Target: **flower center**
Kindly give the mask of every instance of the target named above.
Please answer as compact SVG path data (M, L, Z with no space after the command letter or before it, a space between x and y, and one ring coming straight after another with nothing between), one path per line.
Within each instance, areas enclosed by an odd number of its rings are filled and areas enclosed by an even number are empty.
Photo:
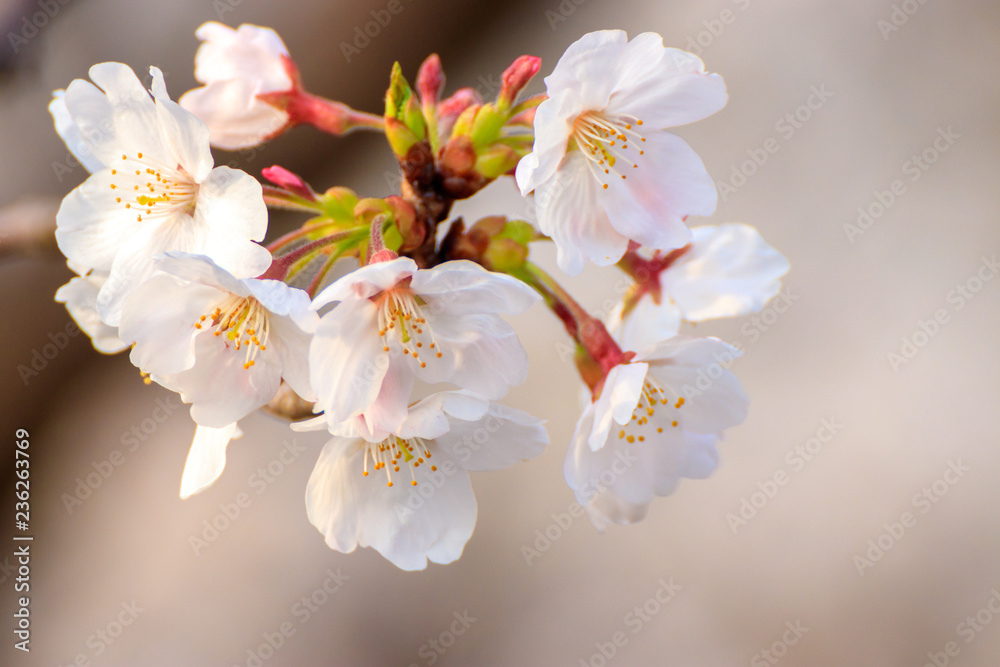
M116 203L135 213L138 223L153 216L171 216L180 213L189 213L193 210L198 191L198 186L180 165L171 168L138 152L133 159L124 153L121 157L122 162L118 167L110 170L114 180L110 186L116 193Z
M626 175L615 168L619 161L632 164L632 168L638 168L637 159L645 153L636 145L647 141L632 126L643 126L643 121L629 115L610 115L595 111L588 111L579 115L573 123L572 136L588 160L588 165L605 190L608 186L607 179L616 176L626 180Z
M670 427L675 428L679 425L677 414L670 414L670 400L656 381L647 375L636 407L633 411L631 419L619 432L618 438L623 439L630 443L637 441L644 442L648 436L652 435L654 427L656 433L663 433L665 424L669 421ZM684 405L685 401L684 397L679 397L673 404L673 409L678 410Z
M377 298L379 307L378 318L379 335L383 340L385 353L390 350L389 337L398 338L405 356L410 355L419 362L421 367L426 367L426 361L421 360L420 352L433 353L438 359L443 356L432 331L422 313L421 307L416 297L409 289L398 287L383 291Z
M255 359L259 352L265 351L269 336L269 322L266 309L253 297L242 297L235 295L230 295L216 307L212 313L200 316L199 320L193 325L199 330L206 328L213 329L213 336L226 338L226 346L237 351L245 347L244 370L255 365Z
M400 472L400 464L408 465L411 479L410 485L417 486L414 469L427 462L432 456L426 443L420 438L403 439L396 436L391 436L385 440L377 443L364 443L365 448L363 476L367 477L369 473L369 457L372 461L374 471L385 470L388 488L393 486L393 472ZM437 470L436 465L430 465L432 472Z

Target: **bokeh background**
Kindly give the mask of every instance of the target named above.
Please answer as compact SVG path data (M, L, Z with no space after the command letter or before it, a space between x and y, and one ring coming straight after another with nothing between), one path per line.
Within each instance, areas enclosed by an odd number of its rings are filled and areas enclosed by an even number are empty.
M252 666L491 665L995 665L1000 655L1000 442L997 335L1000 318L998 196L1000 6L990 0L944 1L638 0L401 0L403 9L348 61L343 49L388 3L383 0L265 2L261 0L38 0L0 3L0 205L4 212L0 284L3 427L0 508L0 662L6 665ZM560 467L578 412L578 379L558 351L565 334L541 306L514 320L533 363L529 381L509 394L508 403L547 418L552 445L540 459L513 469L473 476L480 508L477 529L459 562L418 573L400 572L370 549L346 555L329 550L304 515L303 490L324 437L291 432L265 415L248 418L218 483L186 502L176 496L193 424L164 389L145 386L125 356L102 358L83 336L61 338L69 316L51 297L71 273L45 242L10 248L25 230L43 229L57 202L86 175L70 164L45 109L51 93L106 59L161 67L175 97L193 86L194 28L207 20L273 26L283 36L312 90L377 113L393 59L412 77L424 55L440 52L451 89L470 85L491 96L503 67L522 52L540 55L547 74L567 45L589 30L659 31L667 44L695 51L728 82L730 102L721 113L680 130L724 190L715 216L692 224L747 221L791 260L783 307L750 318L700 325L695 332L742 344L747 352L733 367L752 398L750 418L721 444L721 466L709 480L686 480L640 524L598 534L585 519L560 519L573 502ZM275 162L305 175L319 188L341 183L371 197L390 194L396 179L390 154L374 135L334 139L304 127L257 151L216 156L255 175ZM16 427L31 431L32 653L13 651L13 440ZM455 210L469 219L488 214L525 215L526 205L506 179ZM614 293L615 271L594 269L566 283L595 311ZM240 498L250 501L218 536L195 548L209 524ZM35 376L20 372L53 340L66 344ZM81 503L66 504L80 483L118 462ZM761 165L748 162L770 140L779 147ZM670 580L680 588L668 603L654 602ZM856 228L860 208L873 214L867 229ZM946 323L919 333L940 310ZM552 252L539 248L539 262L554 268ZM915 343L905 364L890 362ZM278 218L271 235L296 220Z

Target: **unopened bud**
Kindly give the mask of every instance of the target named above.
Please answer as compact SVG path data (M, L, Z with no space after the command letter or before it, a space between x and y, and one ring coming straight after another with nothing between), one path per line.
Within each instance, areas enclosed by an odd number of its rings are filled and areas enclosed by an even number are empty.
M480 153L475 164L476 171L489 179L497 178L515 168L520 158L519 154L511 147L501 144L494 144L493 146Z
M432 105L436 105L440 98L440 93L445 80L439 56L432 53L422 64L417 75L416 84L421 100L422 106L426 108Z
M510 108L519 93L540 69L541 59L537 57L524 55L516 59L502 74L502 85L497 102L498 108L506 110Z
M267 179L276 185L301 198L311 202L317 201L316 193L312 189L301 177L279 166L276 165L263 169L261 173Z

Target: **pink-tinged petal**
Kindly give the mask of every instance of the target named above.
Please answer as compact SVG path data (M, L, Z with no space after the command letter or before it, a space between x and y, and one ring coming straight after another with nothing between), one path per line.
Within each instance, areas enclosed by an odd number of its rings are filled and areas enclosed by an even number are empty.
M358 518L358 506L361 499L359 491L364 488L358 481L362 446L360 441L333 437L324 447L308 481L305 498L308 519L323 535L328 546L344 553L351 553L358 545L359 531Z
M488 271L476 263L466 260L453 260L438 265L431 269L417 271L410 284L411 289L427 301L426 309L436 313L499 313L518 314L540 300L540 296L523 282L505 274Z
M594 405L593 429L587 438L590 448L595 451L606 444L613 422L623 425L628 423L639 401L648 367L645 363L629 363L616 366L608 372L600 395Z
M240 419L272 400L280 385L281 371L277 358L267 354L258 354L253 366L245 368L247 356L243 348L236 350L235 343L224 336L217 337L205 330L195 337L195 366L178 374L150 376L157 382L180 393L182 401L192 404L191 415L197 424L219 428Z
M468 420L452 417L449 432L437 439L436 444L445 451L466 470L474 471L497 470L534 458L543 452L549 441L542 421L524 412L495 403L490 403L486 415L474 420Z
M131 363L146 373L161 374L174 374L190 368L195 364L195 336L199 330L194 326L202 315L210 315L216 306L226 295L216 288L204 285L187 283L174 276L158 273L140 284L126 302L122 312L120 334L124 342L135 345L130 354Z
M684 222L685 217L691 215L710 215L715 209L717 194L712 180L695 152L680 137L664 132L647 133L646 154L637 158L637 167L620 163L615 167L627 177L610 178L601 203L616 231L631 240L656 249L667 250L682 247L691 241L691 232Z
M92 174L104 168L104 163L95 153L92 143L84 138L84 126L89 136L93 136L93 145L99 146L111 139L110 131L94 135L93 130L103 122L108 124L110 129L111 108L105 96L94 86L78 79L79 85L75 90L79 99L76 106L79 112L80 124L76 121L67 106L66 91L58 90L53 93L53 98L48 107L53 119L56 131L63 140L74 157ZM110 151L104 150L101 154L110 155Z
M185 464L181 482L180 497L186 499L213 484L223 471L226 459L226 448L238 428L235 422L220 428L198 426Z
M366 265L347 274L325 288L314 298L312 306L314 310L335 301L343 301L354 298L366 299L380 292L395 286L404 279L414 275L417 271L417 264L409 257L399 257L390 261Z
M288 113L260 100L255 97L258 87L256 83L239 79L211 82L206 86L189 91L180 97L179 105L202 120L209 129L211 145L233 151L258 145L284 128L290 123Z
M567 150L567 144L572 131L572 125L577 116L585 110L579 97L573 89L566 89L553 94L536 108L534 120L534 136L533 151L518 162L515 177L521 194L525 196L541 184L553 176Z
M362 415L364 426L361 436L370 441L382 440L390 433L398 432L408 415L407 406L414 382L413 374L405 364L397 360L392 360L382 379L377 398L365 410Z
M316 401L310 382L308 357L311 335L303 331L290 318L272 315L269 317L270 336L272 343L267 346L269 350L273 348L281 369L281 375L295 393L307 401Z
M555 176L535 190L535 199L539 226L543 233L551 237L557 246L557 260L561 269L568 274L577 275L582 271L584 263L589 260L600 266L606 266L616 263L627 249L628 239L613 227L606 213L598 204L598 193L601 189L601 185L590 171L587 160L578 149L569 153Z
M649 373L663 391L663 399L676 406L679 398L684 398L684 402L676 410L677 419L684 430L695 433L717 433L743 422L746 418L749 400L737 378L727 367L742 354L736 349L714 338L696 338L678 335L639 352L634 360L649 362Z
M115 201L116 193L111 188L113 180L110 170L102 170L94 174L65 197L56 216L56 238L60 251L72 262L103 271L109 271L118 252L140 226L133 212L125 209Z
M281 56L288 55L287 49L275 30L244 23L236 30L216 22L208 22L199 27L196 32L197 38L202 41L195 58L195 78L202 83L241 78L260 82L261 92L283 91L291 88L291 82L283 65Z
M97 294L105 281L105 277L88 276L73 278L70 282L60 287L55 294L55 301L66 304L67 310L77 324L91 339L95 349L105 354L114 354L122 351L129 346L120 339L117 328L106 325L100 318L96 309Z
M501 398L510 387L522 383L527 376L528 358L514 330L497 315L475 315L436 318L427 312L427 325L434 334L443 357L439 359L429 352L422 354L420 360L408 357L410 367L418 378L427 383L448 382L491 399ZM420 366L423 359L426 367Z
M376 306L368 300L342 302L322 318L311 343L309 357L311 384L317 396L317 407L324 411L329 424L334 425L360 414L376 400L390 363L390 356L383 351L383 343L378 335Z
M789 264L787 259L767 244L752 226L730 222L726 225L699 227L692 230L694 235L692 247L662 275L664 287L682 311L685 319L694 321L743 315L759 311L781 288L780 278L788 271Z
M214 164L209 141L209 131L206 125L194 115L169 99L157 99L155 104L161 140L170 152L173 158L171 166L178 164L189 174L194 182L199 183L206 179Z

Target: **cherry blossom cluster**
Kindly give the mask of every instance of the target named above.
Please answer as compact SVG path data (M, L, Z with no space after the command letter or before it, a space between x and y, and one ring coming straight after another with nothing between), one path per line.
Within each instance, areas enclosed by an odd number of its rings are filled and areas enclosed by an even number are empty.
M541 419L497 402L528 377L528 356L516 332L503 318L543 303L560 319L572 341L585 401L563 465L566 481L597 527L640 521L654 498L672 493L680 478L706 478L718 464L717 441L746 418L748 398L728 365L740 352L719 340L678 334L682 324L753 313L778 293L788 262L746 224L688 227L688 216L713 214L717 192L702 162L684 140L665 130L714 115L728 100L724 82L692 54L663 46L661 36L608 30L587 34L569 47L534 96L521 93L541 67L540 58L522 55L504 71L497 99L485 100L468 87L443 96L444 75L437 55L424 61L411 87L398 64L392 70L383 114L366 113L307 91L282 39L271 29L245 24L235 29L213 22L200 26L194 76L203 85L172 101L160 71L153 66L148 90L128 66L108 61L54 94L50 107L57 132L91 175L65 197L57 216L56 240L76 276L55 294L103 354L127 351L143 377L181 395L197 427L180 483L182 499L207 488L221 475L240 420L261 408L289 420L293 429L329 433L306 489L307 517L336 551L370 546L403 570L456 561L473 532L477 510L468 472L505 468L543 453L549 441ZM363 197L343 186L319 191L283 166L264 168L261 181L244 171L214 164L211 148L239 150L261 145L300 124L337 136L360 129L383 134L401 169L401 191L387 197ZM623 271L629 286L612 314L595 318L529 256L534 244L554 243L559 269L572 276L591 264ZM449 214L453 204L506 177L535 205L534 223L497 214L468 225ZM265 245L269 208L299 212L306 222Z

